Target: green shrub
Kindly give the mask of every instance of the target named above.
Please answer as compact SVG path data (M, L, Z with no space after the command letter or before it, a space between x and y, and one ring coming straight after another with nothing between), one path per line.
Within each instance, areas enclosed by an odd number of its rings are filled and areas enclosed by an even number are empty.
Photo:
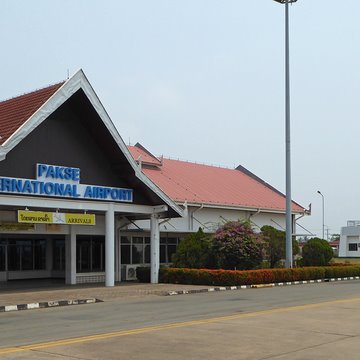
M284 259L286 255L286 235L285 231L278 230L272 226L266 225L261 228L261 231L265 245L265 249L266 257L270 263L270 268L278 267L278 265L282 259ZM299 252L299 246L297 241L294 238L292 241L292 247L293 255L297 255Z
M270 267L270 262L267 260L263 260L260 265L260 268L263 269L269 269Z
M211 243L207 235L206 236L200 227L196 233L192 233L185 237L179 244L177 248L176 252L172 257L172 261L175 267L182 268L200 268L209 267L211 260Z
M360 272L360 265L348 266L350 265L347 265L343 266L331 266L325 267L325 273L326 271L325 277L328 278L335 278L348 277L359 276Z
M331 247L327 241L322 239L317 238L313 238L308 241L304 246L302 251L302 255L303 259L302 261L304 266L324 266L328 265L330 261L333 257L333 251Z

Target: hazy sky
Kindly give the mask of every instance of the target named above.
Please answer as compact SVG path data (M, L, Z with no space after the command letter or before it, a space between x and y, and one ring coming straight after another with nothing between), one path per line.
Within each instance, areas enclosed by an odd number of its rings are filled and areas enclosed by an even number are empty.
M155 154L188 160L231 167L241 164L280 190L285 192L284 85L284 6L270 0L103 0L2 1L0 26L1 60L1 76L0 99L5 99L62 80L82 67L126 143L141 143ZM321 198L317 190L325 195L325 222L330 234L338 233L347 220L360 218L360 174L356 135L360 135L359 103L360 85L359 0L300 0L290 7L291 33L291 115L292 137L292 198L305 207L312 203L312 216L299 222L309 230L320 235L322 230Z

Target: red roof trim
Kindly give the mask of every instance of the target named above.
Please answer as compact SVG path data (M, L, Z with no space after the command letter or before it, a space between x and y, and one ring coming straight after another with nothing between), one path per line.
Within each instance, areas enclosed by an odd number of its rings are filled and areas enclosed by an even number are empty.
M0 102L0 145L4 144L39 108L65 83L61 82L29 93Z

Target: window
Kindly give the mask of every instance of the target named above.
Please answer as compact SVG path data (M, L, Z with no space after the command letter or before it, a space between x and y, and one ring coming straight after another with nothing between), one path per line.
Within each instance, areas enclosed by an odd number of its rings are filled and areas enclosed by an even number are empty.
M135 264L140 264L144 263L144 238L142 237L133 237L132 240L132 263Z
M12 271L21 270L21 248L20 246L16 246L16 242L13 242L8 245L8 270Z
M77 272L83 273L84 272L101 272L105 271L105 236L77 236L76 245L77 268Z
M151 261L151 254L150 256L151 250L150 241L150 237L145 237L144 240L144 251L145 263L149 264Z
M121 264L149 264L151 261L151 254L150 237L132 236L121 236ZM171 262L172 253L176 252L177 246L179 242L179 239L175 237L170 238L160 238L160 262L163 263Z
M349 243L349 251L358 251L358 244L356 243Z
M6 245L2 245L0 241L0 271L5 271L6 269L5 264L6 266Z
M176 252L178 243L178 239L176 238L167 238L167 262L172 262L172 255Z
M8 243L8 270L13 271L36 270L42 270L46 269L46 240L31 239L25 240L14 240L10 239Z
M121 236L121 264L137 264L150 263L150 237L142 237L136 236L132 237L128 236Z
M23 241L21 245L21 270L33 270L34 264L34 253L32 243L32 241Z
M94 236L92 237L91 250L92 262L92 266L91 270L94 271L104 271L105 269L105 247L104 245L105 241L104 237L100 236Z
M180 241L179 238L175 237L161 237L160 240L160 263L168 263L172 262L172 255L176 252L177 248L178 245Z
M33 247L34 264L33 267L34 270L46 269L46 240L35 240Z
M56 270L65 270L65 240L63 239L55 239L53 242L53 269Z
M121 264L131 264L131 239L130 237L122 236L121 239Z

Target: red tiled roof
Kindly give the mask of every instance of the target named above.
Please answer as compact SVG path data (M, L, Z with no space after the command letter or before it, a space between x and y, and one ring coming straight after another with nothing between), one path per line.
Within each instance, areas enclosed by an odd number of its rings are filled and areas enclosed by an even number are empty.
M165 159L159 160L139 144L135 145L128 147L134 159L139 160L144 164L143 171L161 190L175 202L185 202L212 205L251 208L285 211L285 196L255 176L250 176L248 171L229 169L175 160ZM4 143L62 86L63 82L33 92L0 102L0 146ZM304 212L304 208L293 202L293 212Z
M143 167L142 171L164 192L173 200L177 202L183 202L212 205L261 209L265 210L285 211L285 196L264 182L260 181L243 171L193 163L177 160L163 159L161 166L156 167ZM293 202L293 211L302 213L305 209ZM129 149L132 154L141 152L141 149L135 149L130 145Z
M63 84L63 82L13 98L0 102L0 146L13 134L52 96Z

